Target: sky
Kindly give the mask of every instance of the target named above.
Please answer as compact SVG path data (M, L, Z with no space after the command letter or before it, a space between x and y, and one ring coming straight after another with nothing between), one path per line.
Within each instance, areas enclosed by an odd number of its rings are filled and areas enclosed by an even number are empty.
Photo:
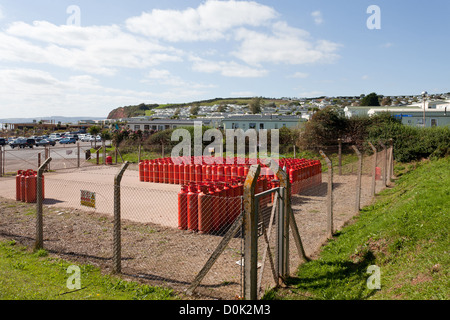
M79 1L75 0L0 0L0 118L65 116L78 117L106 117L114 108L143 103L150 104L183 103L215 98L263 96L268 98L334 96L357 96L374 92L384 95L416 95L422 92L441 93L450 91L450 40L450 2L446 0L419 1L415 0L259 0L255 1L215 0L124 1L112 0Z

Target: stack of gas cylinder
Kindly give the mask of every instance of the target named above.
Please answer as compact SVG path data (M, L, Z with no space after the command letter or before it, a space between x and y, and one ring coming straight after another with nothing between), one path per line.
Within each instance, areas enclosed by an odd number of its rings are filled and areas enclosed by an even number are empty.
M249 159L235 158L223 158L222 164L218 164L217 159L213 165L214 161L205 157L187 159L181 157L176 159L170 158L164 158L149 160L144 160L139 163L139 178L141 182L187 185L191 183L201 184L213 181L226 182L230 183L238 179L246 179L251 164ZM291 193L296 194L309 188L320 184L322 180L321 175L322 171L320 161L303 159L284 158L277 161L279 166L286 171L292 184ZM261 165L261 175L270 181L277 178L270 168L263 163L258 158L257 162Z
M16 176L16 200L28 203L37 203L37 172L32 170L19 170ZM42 176L42 199L44 199L44 176Z
M206 233L219 232L227 226L231 225L241 212L242 205L243 186L251 165L249 159L243 158L223 158L222 164L217 164L217 157L215 163L211 159L191 157L191 160L181 157L176 159L168 158L149 160L144 160L139 163L139 179L143 182L174 184L182 185L182 189L178 196L178 227L182 230L198 231L200 233ZM279 166L288 174L291 184L291 194L297 194L321 183L322 179L321 175L322 171L320 161L316 160L284 158L277 161ZM257 194L270 189L279 187L280 183L277 177L270 168L258 159L257 163L261 165L261 172L256 185L255 193ZM260 199L260 208L266 207L273 201L273 194Z

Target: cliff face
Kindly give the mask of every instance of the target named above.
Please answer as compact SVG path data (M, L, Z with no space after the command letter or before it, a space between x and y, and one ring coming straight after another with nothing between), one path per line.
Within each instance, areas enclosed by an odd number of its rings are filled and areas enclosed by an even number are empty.
M120 108L115 109L109 113L107 120L108 119L118 119L125 118L127 117L126 112L124 107L120 107Z
M108 119L114 119L127 118L141 116L145 116L147 111L151 110L159 106L158 104L145 104L141 103L143 104L132 106L127 106L118 108L111 111L108 117Z

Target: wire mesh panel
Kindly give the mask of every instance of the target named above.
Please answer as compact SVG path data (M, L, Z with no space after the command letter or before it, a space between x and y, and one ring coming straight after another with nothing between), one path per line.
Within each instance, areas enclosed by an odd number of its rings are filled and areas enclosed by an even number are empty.
M267 192L260 193L255 195L256 201L256 209L258 225L258 246L257 255L258 281L257 285L258 289L258 296L261 297L265 291L278 285L278 279L279 269L278 265L280 262L278 257L279 253L279 245L278 238L280 230L278 229L279 225L279 213L280 205L283 206L285 204L279 196L279 188L275 188Z
M19 148L12 150L5 146L3 150L2 158L3 172L6 175L10 175L16 173L20 170L37 170L40 160L45 159L45 152L43 148L32 148L34 149L26 148Z

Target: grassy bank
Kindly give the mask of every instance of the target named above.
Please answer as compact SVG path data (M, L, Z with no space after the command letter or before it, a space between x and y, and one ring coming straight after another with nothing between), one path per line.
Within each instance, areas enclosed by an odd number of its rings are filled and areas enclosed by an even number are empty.
M297 276L290 279L288 288L268 291L264 299L450 299L449 269L450 261L448 249L450 245L449 237L450 189L450 157L436 161L418 163L412 171L411 165L398 167L402 174L394 188L382 191L374 205L364 208L359 216L324 246L319 259L304 264L298 269ZM368 268L373 265L379 267L381 289L368 289L367 282L369 277Z
M79 265L80 271L80 290L68 289L67 283L76 284L70 278L75 273L67 271L71 263L63 260L50 257L44 249L34 253L12 241L1 241L0 246L0 300L166 300L175 298L171 290L163 288L149 286L123 280L117 277L102 274L100 270L90 265Z

